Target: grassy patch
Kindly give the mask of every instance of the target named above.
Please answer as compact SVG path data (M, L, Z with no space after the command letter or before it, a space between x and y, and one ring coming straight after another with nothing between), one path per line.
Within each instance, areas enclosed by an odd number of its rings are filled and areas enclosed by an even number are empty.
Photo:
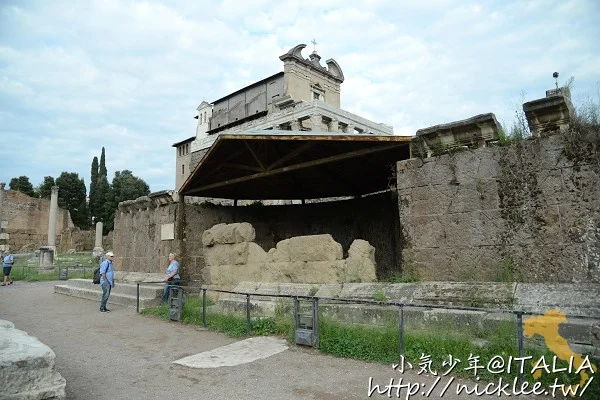
M15 258L15 262L11 272L11 279L19 281L50 281L59 280L59 272L63 272L67 271L69 279L81 278L88 279L92 277L94 268L99 264L99 260L90 254L57 254L54 260L54 268L50 270L40 270L38 260L34 258L25 258L21 257Z

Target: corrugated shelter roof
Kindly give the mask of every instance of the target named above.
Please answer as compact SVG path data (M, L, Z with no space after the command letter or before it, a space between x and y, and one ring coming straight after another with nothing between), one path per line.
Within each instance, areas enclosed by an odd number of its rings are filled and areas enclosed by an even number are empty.
M180 193L184 195L216 198L257 200L268 199L306 199L363 195L388 189L394 182L396 162L410 157L409 145L412 137L401 136L266 130L220 135L182 186Z

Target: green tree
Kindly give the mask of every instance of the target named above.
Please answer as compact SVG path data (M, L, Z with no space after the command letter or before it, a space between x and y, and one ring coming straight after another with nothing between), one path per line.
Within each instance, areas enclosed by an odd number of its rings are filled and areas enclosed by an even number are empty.
M95 201L97 201L96 206L95 215L93 215L95 218L94 222L100 221L104 223L104 234L108 233L106 225L109 213L106 211L108 210L107 201L110 195L110 186L106 176L102 175L99 175L97 183L95 187Z
M70 212L74 225L81 229L85 229L89 227L89 223L86 196L86 187L83 178L79 178L78 173L62 172L60 176L56 180L56 184L59 188L58 195L58 205L63 208L66 208Z
M108 176L106 167L105 162L105 149L106 148L102 147L100 162L99 168L98 175L101 176L103 175L107 177Z
M56 185L55 182L54 178L51 176L45 176L43 182L37 189L36 197L49 199L51 196L51 188Z
M17 178L12 178L9 183L9 189L19 191L31 197L35 197L35 193L32 185L29 180L28 176L21 176Z
M133 200L142 196L148 195L150 192L148 184L143 180L133 175L131 171L128 170L116 171L113 179L110 192L107 200L106 207L107 218L105 222L106 231L112 231L114 227L114 219L116 211L120 202L128 200Z
M91 174L89 196L89 212L91 217L94 218L98 216L99 205L103 204L99 200L97 196L97 190L99 170L98 159L97 157L94 157L92 162L91 169Z

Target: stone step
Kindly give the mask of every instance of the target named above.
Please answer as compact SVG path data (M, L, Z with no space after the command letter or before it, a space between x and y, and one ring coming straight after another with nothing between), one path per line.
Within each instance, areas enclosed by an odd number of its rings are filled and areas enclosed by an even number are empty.
M82 287L72 286L68 284L60 284L54 286L54 292L60 294L97 301L99 304L102 294L101 286L91 284L90 287ZM137 299L136 295L120 292L119 291L119 284L117 284L114 291L111 292L108 303L130 307L136 307L137 303ZM154 296L140 296L139 303L141 309L158 306L160 302L162 294L162 290L158 290L154 292ZM128 284L120 284L124 286Z
M164 286L161 284L149 284L140 284L140 297L145 297L154 298L158 296L162 296ZM72 287L102 291L101 286L93 283L91 279L70 279L63 284ZM117 293L136 296L137 292L136 284L132 283L122 283L117 280L115 286L111 291L111 295Z

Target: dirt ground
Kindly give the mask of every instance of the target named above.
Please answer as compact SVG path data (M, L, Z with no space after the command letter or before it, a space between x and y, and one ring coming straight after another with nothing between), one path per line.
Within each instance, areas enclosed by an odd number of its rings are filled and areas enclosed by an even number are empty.
M397 394L396 389L378 394L376 390L368 397L368 390L376 384L387 385L393 377L395 385L401 382L421 383L423 391L412 398L442 398L447 399L498 398L498 395L486 396L465 395L457 396L453 385L442 397L440 394L448 377L444 378L431 394L426 393L436 378L410 372L401 374L390 366L336 358L320 354L315 350L291 345L290 349L268 358L237 366L208 369L195 369L172 364L174 360L229 344L238 340L204 329L136 314L135 309L110 304L111 313L99 313L97 302L52 293L55 282L16 283L0 289L0 319L12 321L17 329L24 330L52 348L56 355L56 369L66 380L67 399L181 399L284 399L288 400L313 399L317 400L387 398L406 398L406 389ZM534 399L533 395L518 398Z

